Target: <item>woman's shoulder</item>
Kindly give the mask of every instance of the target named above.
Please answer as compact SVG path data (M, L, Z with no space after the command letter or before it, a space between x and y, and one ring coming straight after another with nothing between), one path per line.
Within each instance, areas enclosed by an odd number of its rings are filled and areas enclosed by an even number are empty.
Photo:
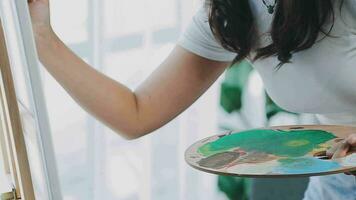
M211 30L209 23L209 7L207 3L202 4L198 10L185 30L182 34L177 44L185 49L198 55L211 60L227 62L231 62L235 57L236 53L228 51L229 50L224 49L221 45L216 39L214 35Z

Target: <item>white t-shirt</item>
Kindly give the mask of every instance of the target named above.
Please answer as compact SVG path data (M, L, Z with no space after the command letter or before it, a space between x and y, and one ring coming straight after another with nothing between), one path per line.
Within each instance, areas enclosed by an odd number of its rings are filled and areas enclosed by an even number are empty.
M252 63L254 67L259 73L264 83L266 90L271 97L278 105L287 110L298 113L311 113L316 114L320 122L324 124L345 124L356 125L356 0L345 0L340 13L339 4L341 0L334 0L335 4L335 19L334 26L330 34L337 37L328 37L315 43L312 47L304 51L293 54L292 63L284 64L277 72L275 69L279 62L276 57L270 57L262 60L258 60ZM209 26L206 7L202 7L196 14L188 28L179 40L178 44L189 51L208 59L219 61L231 61L235 58L236 54L223 49L221 45L217 42L212 33ZM329 185L335 182L335 177L322 178L324 185L310 187L320 187L308 190L306 197L308 199L346 199L356 199L356 185L355 178L351 176L337 175L337 179L340 179L341 186ZM266 8L260 0L250 0L250 2L257 24L261 46L266 46L271 42L269 32L273 16L268 13ZM319 181L322 179L312 179L311 183ZM324 25L327 27L331 25Z
M328 37L316 43L309 49L293 54L292 63L284 64L277 72L275 68L279 62L276 57L272 57L254 62L253 66L258 71L262 78L266 89L273 100L281 107L292 112L322 114L327 118L329 114L332 118L338 114L352 114L356 112L356 0L346 0L342 9L342 16L340 16L339 9L335 7L335 23L331 33L334 37ZM236 54L223 49L220 44L216 41L210 29L206 10L203 6L193 18L192 22L179 40L178 45L196 54L209 59L219 61L231 61L235 58ZM272 15L268 14L266 9L261 1L255 0L251 3L260 34L263 47L270 42L268 32L272 19ZM354 120L356 121L356 113Z

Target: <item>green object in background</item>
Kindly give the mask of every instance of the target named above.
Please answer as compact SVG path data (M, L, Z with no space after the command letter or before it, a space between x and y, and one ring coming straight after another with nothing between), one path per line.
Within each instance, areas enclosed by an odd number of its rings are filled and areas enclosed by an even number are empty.
M231 112L240 110L242 105L241 98L243 89L249 77L250 72L252 71L252 66L247 62L249 61L243 61L238 64L236 64L232 66L227 70L225 74L225 78L221 86L220 104L226 112L231 113Z
M248 61L243 61L239 63L232 66L226 71L225 75L225 79L221 85L220 104L224 110L228 113L235 111L239 111L243 105L241 100L243 89L248 80L252 67ZM248 200L249 195L248 192L251 187L249 187L249 179L243 178L234 177L226 176L218 176L218 186L219 190L223 192L230 200Z
M268 120L276 114L280 112L285 112L294 114L296 114L285 110L281 108L276 104L273 101L268 95L266 92L266 115Z
M248 61L245 60L232 66L226 71L224 80L221 86L220 100L220 104L227 113L231 113L235 111L239 111L242 106L242 94L251 72L254 69ZM287 112L274 103L271 99L266 92L266 115L268 120L273 116L279 112Z
M225 193L229 200L248 200L250 195L250 191L251 187L250 188L251 183L250 179L244 178L225 176L219 176L218 181L218 186L219 190Z
M242 94L251 72L254 69L248 61L245 60L241 62L232 66L226 71L225 75L225 79L221 85L220 104L227 113L231 113L235 111L240 111L242 104ZM219 190L223 192L230 200L248 200L250 195L250 179L234 177L224 176L219 176L218 181L218 186ZM280 112L286 112L272 101L270 97L266 94L266 115L268 120L276 114Z

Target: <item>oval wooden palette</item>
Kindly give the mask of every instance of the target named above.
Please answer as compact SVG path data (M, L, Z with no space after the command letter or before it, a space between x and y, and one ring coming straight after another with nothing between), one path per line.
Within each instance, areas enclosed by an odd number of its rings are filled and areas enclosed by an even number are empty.
M185 153L185 158L188 164L199 170L220 175L226 175L246 177L295 177L325 175L356 171L356 152L349 153L346 157L335 159L325 159L325 151L333 145L350 134L356 133L356 127L346 126L322 125L300 125L296 126L282 126L250 130L239 132L231 132L210 137L197 142L187 149Z

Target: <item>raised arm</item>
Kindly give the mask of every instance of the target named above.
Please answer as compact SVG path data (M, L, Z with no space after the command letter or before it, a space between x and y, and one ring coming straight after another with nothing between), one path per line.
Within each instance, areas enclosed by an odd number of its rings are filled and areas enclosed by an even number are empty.
M92 68L67 48L65 44L59 39L51 29L49 21L48 0L38 0L30 3L30 6L37 46L41 62L53 76L80 105L90 113L117 132L126 138L133 139L144 135L151 132L167 123L192 104L199 96L203 94L225 69L228 63L217 62L202 58L189 52L178 46L176 46L169 56L148 79L141 84L134 92L123 85L111 79Z

